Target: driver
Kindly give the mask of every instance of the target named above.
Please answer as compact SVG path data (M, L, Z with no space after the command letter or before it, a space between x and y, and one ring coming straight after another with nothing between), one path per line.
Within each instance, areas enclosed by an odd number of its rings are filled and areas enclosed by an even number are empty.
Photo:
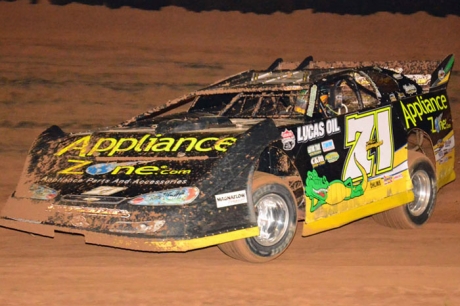
M296 98L295 107L294 106L294 111L301 114L305 114L306 110L308 96L307 98L307 91L305 90L301 90L299 94Z
M323 104L326 109L327 113L330 115L339 115L343 113L344 110L346 114L348 111L347 107L343 104L343 97L342 92L340 87L331 90L334 90L334 94L332 98L330 98L330 92L326 89L321 89L319 98L320 100ZM342 110L343 107L343 111Z
M334 110L329 103L329 91L326 89L324 88L320 90L319 98L325 109L327 114L330 115L337 115L337 114Z
M325 106L328 105L329 99L329 94L327 90L326 89L322 89L320 92L320 100Z

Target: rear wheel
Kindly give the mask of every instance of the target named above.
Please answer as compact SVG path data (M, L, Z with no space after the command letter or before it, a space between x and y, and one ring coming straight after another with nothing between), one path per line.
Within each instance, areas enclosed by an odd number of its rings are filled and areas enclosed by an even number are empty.
M293 239L296 231L297 215L297 210L295 198L289 187L283 180L276 176L261 172L255 172L252 187L252 195L259 228L260 232L259 236L243 239L222 244L218 246L223 252L229 256L240 260L252 262L265 262L274 259L283 253L287 248Z
M437 190L435 169L432 163L424 154L413 151L409 151L409 169L413 186L414 197L414 201L405 205L397 207L387 211L377 214L373 216L374 220L383 225L400 229L406 229L415 228L420 226L427 222L433 211L435 206Z

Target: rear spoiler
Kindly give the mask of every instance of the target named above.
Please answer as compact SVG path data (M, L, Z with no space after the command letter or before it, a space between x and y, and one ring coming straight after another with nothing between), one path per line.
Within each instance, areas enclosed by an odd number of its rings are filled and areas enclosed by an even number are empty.
M443 86L447 87L448 82L453 68L454 62L454 56L455 55L451 54L444 59L433 72L431 76L430 88L434 88Z

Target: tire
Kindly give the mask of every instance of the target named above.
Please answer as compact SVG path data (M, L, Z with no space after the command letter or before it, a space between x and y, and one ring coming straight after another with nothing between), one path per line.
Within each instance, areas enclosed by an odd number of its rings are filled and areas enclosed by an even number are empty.
M437 189L435 169L432 163L424 154L413 151L409 151L409 156L408 160L410 173L414 189L414 201L405 205L397 207L373 216L374 220L380 224L398 229L410 229L419 227L426 223L431 215L434 209L436 201Z
M285 251L292 241L295 235L297 219L297 209L294 195L287 184L283 180L276 176L261 172L255 172L252 185L252 196L255 207L258 224L260 229L260 236L233 241L219 245L220 250L229 256L239 260L257 263L270 261L278 257Z

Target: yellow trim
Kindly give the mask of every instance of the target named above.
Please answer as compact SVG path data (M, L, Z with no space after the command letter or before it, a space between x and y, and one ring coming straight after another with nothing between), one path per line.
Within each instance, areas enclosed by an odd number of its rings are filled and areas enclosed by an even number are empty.
M413 192L408 191L389 197L383 199L357 208L349 211L345 211L341 213L324 218L304 225L302 235L307 236L328 230L339 227L356 220L381 212L413 201L414 197Z
M144 245L149 248L151 246L160 251L185 251L189 250L202 248L206 247L220 244L231 241L242 239L259 235L259 227L254 227L252 228L244 229L216 235L201 238L197 238L188 240L166 241L145 241Z
M447 159L445 162L441 163L438 161L436 161L436 166L437 188L439 189L456 179L455 166L456 165L455 158L455 146L454 131L452 130L443 138L442 143L443 143L449 140L454 141L454 145L449 153L444 156L443 155L443 159ZM438 149L442 149L442 145L436 144L433 148L435 152Z
M408 161L408 154L407 145L405 145L405 146L395 151L393 159L393 169Z
M313 212L309 212L311 204L307 204L305 223L310 224L326 219L334 217L338 218L349 211L352 212L358 211L359 207L365 207L373 204L379 201L383 201L390 198L394 198L395 196L406 192L412 190L412 185L408 169L407 158L408 154L407 147L403 147L394 153L394 163L393 170L388 172L384 175L368 178L366 190L364 190L364 194L360 196L334 204L330 204L326 203ZM358 216L345 222L341 222L341 225L363 217L359 215ZM307 203L311 203L311 199L306 197ZM394 174L395 170L400 172Z
M450 77L450 70L444 77L436 86L439 86L448 82Z
M4 217L0 217L0 227L5 227L49 237L54 237L55 231L79 234L84 235L86 243L108 246L119 248L144 251L159 252L184 252L190 250L197 249L220 244L235 240L242 239L259 235L259 228L255 227L233 231L225 233L199 238L184 240L166 240L123 236L115 234L98 233L78 228L73 228L49 225L37 223L39 221L29 221L22 219L17 221L5 219Z

